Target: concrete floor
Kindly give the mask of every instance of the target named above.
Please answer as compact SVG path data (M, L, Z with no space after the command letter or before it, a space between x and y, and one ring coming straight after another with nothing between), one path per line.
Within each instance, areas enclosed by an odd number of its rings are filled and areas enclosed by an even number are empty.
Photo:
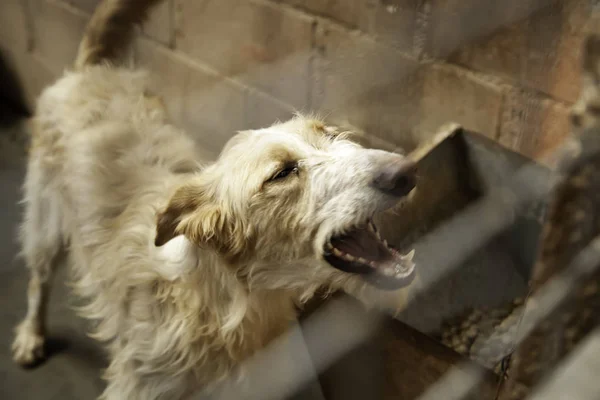
M52 356L44 363L36 368L28 370L22 369L11 361L10 346L13 336L13 328L25 314L26 306L26 297L25 293L28 276L22 260L16 259L18 249L16 235L20 212L18 204L24 172L24 164L21 147L13 142L14 134L18 127L13 126L0 128L0 185L2 189L0 200L0 256L3 261L0 265L0 398L4 400L14 399L25 400L29 399L66 400L94 399L102 391L103 383L100 378L101 370L106 363L99 346L85 335L85 321L75 316L69 305L68 291L64 283L65 272L63 267L57 274L49 308L48 349Z

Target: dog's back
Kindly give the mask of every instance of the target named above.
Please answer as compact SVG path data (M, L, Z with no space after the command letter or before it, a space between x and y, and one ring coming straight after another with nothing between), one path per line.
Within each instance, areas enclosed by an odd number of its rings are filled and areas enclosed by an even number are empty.
M160 99L149 92L148 75L144 72L117 66L132 34L135 23L142 21L148 10L158 0L110 0L101 3L89 24L80 46L74 68L41 94L32 126L32 146L30 154L30 168L44 177L31 184L31 190L46 188L70 208L62 223L63 232L68 236L77 235L83 240L82 224L88 229L93 221L102 220L104 225L114 224L110 217L118 217L141 191L154 189L158 195L166 190L161 183L168 182L167 176L174 172L194 171L198 169L194 142L176 128L168 124L165 110Z
M49 282L62 249L67 246L78 293L91 301L81 310L86 317L101 320L96 333L100 340L115 341L122 326L124 315L138 295L130 287L138 284L141 291L145 290L143 284L134 280L135 273L143 275L140 265L151 264L157 209L162 206L171 188L179 182L177 177L199 170L194 142L178 129L168 124L165 110L160 99L148 92L148 76L144 73L117 66L133 32L134 24L142 21L147 11L157 0L108 0L100 3L85 33L74 67L41 94L32 123L32 139L24 188L25 213L20 234L23 255L32 275L28 289L29 312L17 329L12 351L16 362L27 365L42 359L45 324L45 304L49 289ZM150 310L152 300L138 298Z

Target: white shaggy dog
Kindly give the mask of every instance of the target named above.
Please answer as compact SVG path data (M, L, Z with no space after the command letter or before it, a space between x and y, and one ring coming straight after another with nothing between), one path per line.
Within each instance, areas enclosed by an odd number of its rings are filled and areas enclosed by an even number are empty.
M87 29L74 68L41 95L37 107L25 186L25 216L21 231L22 253L31 272L27 315L17 328L13 349L14 359L25 366L43 357L45 310L49 281L61 250L67 250L77 293L88 301L80 313L96 322L94 337L106 343L111 354L104 399L135 399L182 398L194 390L211 386L228 375L241 362L283 332L296 315L295 305L307 300L320 288L358 292L372 288L397 289L408 285L414 277L413 255L403 256L383 242L371 221L372 216L404 199L415 187L414 165L398 154L365 149L349 141L336 128L302 117L264 129L242 132L229 141L216 163L201 169L192 140L169 123L160 99L148 92L146 74L108 65L118 60L136 25L156 0L105 0L99 5Z

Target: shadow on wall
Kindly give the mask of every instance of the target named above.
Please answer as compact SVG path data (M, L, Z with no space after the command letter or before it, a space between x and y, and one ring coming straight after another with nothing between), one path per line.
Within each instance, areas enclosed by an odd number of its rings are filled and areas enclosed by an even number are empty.
M31 116L31 112L27 104L23 88L22 88L18 74L10 64L2 52L0 50L0 127L8 126L18 119Z

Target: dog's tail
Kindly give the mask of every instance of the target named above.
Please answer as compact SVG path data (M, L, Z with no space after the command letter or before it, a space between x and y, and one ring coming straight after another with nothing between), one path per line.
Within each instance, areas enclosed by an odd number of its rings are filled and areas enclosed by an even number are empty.
M116 61L122 56L130 42L136 25L144 21L150 9L162 0L102 0L95 10L91 19L86 28L75 62L75 68L79 69L85 66L98 64L107 61L112 62Z

